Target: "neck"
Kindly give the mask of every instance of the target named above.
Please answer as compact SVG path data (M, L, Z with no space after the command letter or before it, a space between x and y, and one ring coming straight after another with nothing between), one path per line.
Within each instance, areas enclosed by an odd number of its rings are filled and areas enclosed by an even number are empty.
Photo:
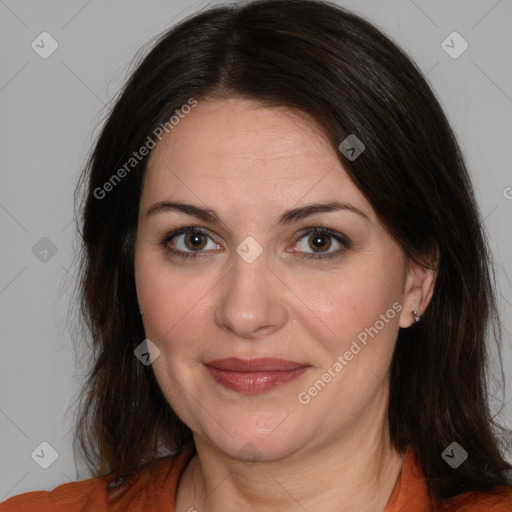
M294 507L305 510L321 510L327 512L383 512L392 493L403 463L403 457L391 447L386 423L378 428L360 430L358 439L345 439L301 449L285 459L258 462L253 465L228 457L199 436L194 435L197 453L190 462L181 479L176 502L176 511L224 512L238 510L268 512L284 511Z

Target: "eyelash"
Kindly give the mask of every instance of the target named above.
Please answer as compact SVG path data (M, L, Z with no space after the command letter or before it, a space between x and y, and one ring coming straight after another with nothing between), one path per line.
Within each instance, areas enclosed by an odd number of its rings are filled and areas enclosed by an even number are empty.
M350 248L350 243L348 239L335 232L323 227L315 227L313 228L309 228L298 238L297 242L301 241L304 238L313 233L319 233L328 235L332 237L342 245L343 249L337 251L332 253L321 254L312 254L304 253L303 260L318 260L334 258L345 252L346 249ZM182 234L195 233L200 234L211 239L210 235L201 229L194 227L184 227L175 230L167 234L161 242L161 244L165 251L173 255L179 256L184 259L203 257L201 251L193 252L186 252L170 248L168 244L174 237Z

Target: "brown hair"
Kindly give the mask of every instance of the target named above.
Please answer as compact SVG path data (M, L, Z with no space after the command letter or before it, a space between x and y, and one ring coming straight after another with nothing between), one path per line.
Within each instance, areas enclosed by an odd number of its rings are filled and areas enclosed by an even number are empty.
M402 453L411 443L434 494L442 498L473 490L511 484L507 473L511 468L501 454L496 423L489 410L486 335L490 325L498 341L501 330L498 319L490 257L471 183L458 145L442 109L418 68L393 42L365 20L330 3L310 0L270 0L212 8L186 19L161 36L130 77L106 121L80 181L86 185L81 207L83 249L80 254L80 311L92 343L91 370L82 393L75 444L95 475L126 472L182 447L191 437L191 430L177 418L161 392L150 366L143 366L133 352L145 337L138 307L134 280L134 243L146 157L103 194L97 193L146 141L150 135L190 99L236 97L257 101L265 107L282 106L306 113L320 124L336 149L349 134L355 134L366 146L364 153L352 162L339 151L340 161L408 257L436 266L437 279L432 300L420 323L399 332L392 362L389 413L392 444ZM455 471L440 456L454 440L469 452L469 458Z

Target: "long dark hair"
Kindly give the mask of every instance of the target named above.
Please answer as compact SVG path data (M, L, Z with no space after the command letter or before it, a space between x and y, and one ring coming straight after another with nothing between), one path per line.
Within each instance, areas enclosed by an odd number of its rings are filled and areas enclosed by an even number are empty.
M172 412L149 366L142 365L133 353L145 336L138 308L134 279L134 245L142 183L147 157L127 167L126 163L173 114L191 100L235 97L258 101L263 107L282 106L303 112L319 123L336 149L349 134L355 134L367 148L355 161L338 152L344 167L408 257L437 269L437 279L432 300L419 324L399 332L392 363L388 417L392 443L402 453L412 444L432 492L442 498L472 490L510 484L510 469L501 452L498 428L489 408L486 337L491 334L499 341L501 331L495 302L494 281L486 238L470 181L461 152L444 113L421 72L399 47L367 21L330 3L311 0L268 0L213 8L186 19L161 36L130 77L108 116L76 190L86 187L80 205L82 246L80 253L80 315L92 341L91 369L82 393L75 445L95 475L124 473L181 448L191 437L191 430ZM469 452L469 458L454 471L440 455L454 440Z

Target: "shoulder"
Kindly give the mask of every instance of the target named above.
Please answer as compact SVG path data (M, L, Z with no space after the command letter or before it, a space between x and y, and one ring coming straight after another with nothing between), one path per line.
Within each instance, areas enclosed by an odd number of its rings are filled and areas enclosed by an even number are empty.
M112 478L106 477L96 477L91 479L63 484L50 491L36 491L24 493L10 498L0 504L0 512L26 512L34 510L41 512L54 512L78 510L90 510L84 507L89 503L99 511L106 510L103 504L106 502L107 492L109 483Z
M70 512L74 511L87 512L111 512L125 510L130 506L130 510L145 510L149 504L152 510L157 510L157 505L160 501L169 503L169 492L174 493L180 475L195 451L190 445L174 455L158 459L151 464L144 466L128 475L110 475L92 478L85 480L63 484L50 491L37 491L24 493L10 498L0 504L0 512L25 512L37 510L39 512ZM161 495L165 492L166 496Z
M512 488L506 487L495 487L487 491L472 491L458 495L443 501L440 510L443 512L512 512Z
M414 448L410 445L406 452L402 470L385 512L403 512L411 510L418 512L512 512L512 488L501 486L486 490L475 490L462 493L447 499L436 498L429 490L425 476L418 461Z

